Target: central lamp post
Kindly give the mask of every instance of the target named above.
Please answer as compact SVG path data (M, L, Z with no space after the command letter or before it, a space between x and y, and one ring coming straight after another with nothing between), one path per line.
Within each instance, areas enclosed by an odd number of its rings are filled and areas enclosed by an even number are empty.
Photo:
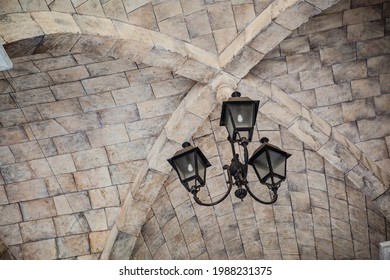
M234 184L237 188L234 195L242 200L248 193L257 201L264 204L271 204L277 201L277 191L281 184L286 178L286 169L287 159L292 155L269 143L268 139L264 137L260 141L262 145L257 149L249 159L247 145L251 142L259 105L259 101L254 101L246 97L241 97L240 92L233 92L230 98L222 104L222 109L220 122L220 126L225 126L228 132L228 140L230 143L233 156L230 165L224 165L223 168L227 174L227 192L217 201L210 203L202 202L197 195L201 188L205 186L206 182L206 169L212 165L198 147L193 147L190 143L186 142L182 145L183 149L177 152L168 161L177 173L182 184L189 192L193 194L194 200L199 204L205 206L213 206L223 201L230 193ZM248 165L251 165L261 184L266 185L272 194L271 201L264 201L257 197L250 189L247 178L248 172ZM242 149L244 153L244 160L241 162L237 153L235 145Z

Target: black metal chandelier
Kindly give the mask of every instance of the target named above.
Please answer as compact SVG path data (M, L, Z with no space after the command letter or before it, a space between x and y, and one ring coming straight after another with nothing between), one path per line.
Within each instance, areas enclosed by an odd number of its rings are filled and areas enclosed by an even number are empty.
M230 165L224 165L223 168L227 174L227 191L221 198L214 202L210 203L202 202L199 198L197 194L206 183L206 169L212 165L198 147L193 147L190 143L186 142L182 145L183 149L177 152L168 161L177 173L182 184L186 188L188 192L192 193L195 201L199 204L205 206L213 206L223 201L230 193L234 184L237 188L234 195L242 200L248 193L257 201L264 204L271 204L276 202L278 196L277 192L279 187L286 177L286 169L287 159L292 155L269 143L268 139L264 137L260 141L262 145L254 151L253 155L249 158L247 145L251 142L259 105L259 101L254 101L246 97L241 97L240 92L233 92L230 98L222 104L222 110L220 122L220 126L225 126L229 134L228 141L230 142L233 156ZM272 195L271 201L264 201L258 198L250 189L247 178L248 172L248 165L252 166L259 180L263 185L267 186ZM240 161L239 156L236 152L236 145L244 151L244 163Z

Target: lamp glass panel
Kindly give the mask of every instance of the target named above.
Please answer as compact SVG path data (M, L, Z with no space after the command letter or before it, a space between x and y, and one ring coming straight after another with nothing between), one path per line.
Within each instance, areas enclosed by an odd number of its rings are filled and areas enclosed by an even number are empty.
M206 169L206 163L199 157L197 157L198 170L198 174L200 178L203 182L200 182L204 184L205 183Z
M236 128L251 128L254 124L254 120L253 122L254 116L254 106L256 106L252 103L243 103L239 104L230 104L229 107L231 111L231 113L234 119L234 123Z
M227 112L225 114L225 120L224 120L226 128L228 132L230 137L233 138L234 134L234 126L230 115L228 110L227 108Z
M255 160L253 164L254 167L257 171L260 177L260 179L262 179L267 175L269 174L270 170L267 159L266 153L265 149Z
M282 154L272 150L269 150L270 157L272 168L274 173L280 176L285 177L285 169L286 163L285 165L286 157L286 156Z
M179 176L182 182L189 178L193 176L195 176L196 172L195 157L195 152L193 152L184 155L174 160L178 173Z

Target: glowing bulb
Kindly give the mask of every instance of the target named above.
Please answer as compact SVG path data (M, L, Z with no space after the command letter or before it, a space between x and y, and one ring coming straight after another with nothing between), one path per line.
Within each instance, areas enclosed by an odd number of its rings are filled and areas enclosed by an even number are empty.
M244 122L242 121L244 120L242 115L240 113L237 118L237 121L240 123Z
M193 164L188 164L187 168L189 172L192 172L194 169L192 165Z

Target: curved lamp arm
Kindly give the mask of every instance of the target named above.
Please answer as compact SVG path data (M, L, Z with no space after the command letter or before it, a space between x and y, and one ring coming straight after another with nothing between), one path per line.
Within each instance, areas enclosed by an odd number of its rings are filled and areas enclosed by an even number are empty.
M278 197L277 190L277 188L273 189L273 196L271 200L272 201L264 201L255 196L255 195L250 189L247 183L244 184L244 185L246 189L252 198L259 202L263 204L272 204L276 202Z
M196 203L197 203L202 206L213 206L223 201L230 193L233 186L233 183L230 174L229 166L226 165L222 168L227 170L229 180L226 182L228 185L228 189L226 193L225 193L223 197L216 201L211 203L206 203L201 201L197 196L197 192L193 193L193 197Z

